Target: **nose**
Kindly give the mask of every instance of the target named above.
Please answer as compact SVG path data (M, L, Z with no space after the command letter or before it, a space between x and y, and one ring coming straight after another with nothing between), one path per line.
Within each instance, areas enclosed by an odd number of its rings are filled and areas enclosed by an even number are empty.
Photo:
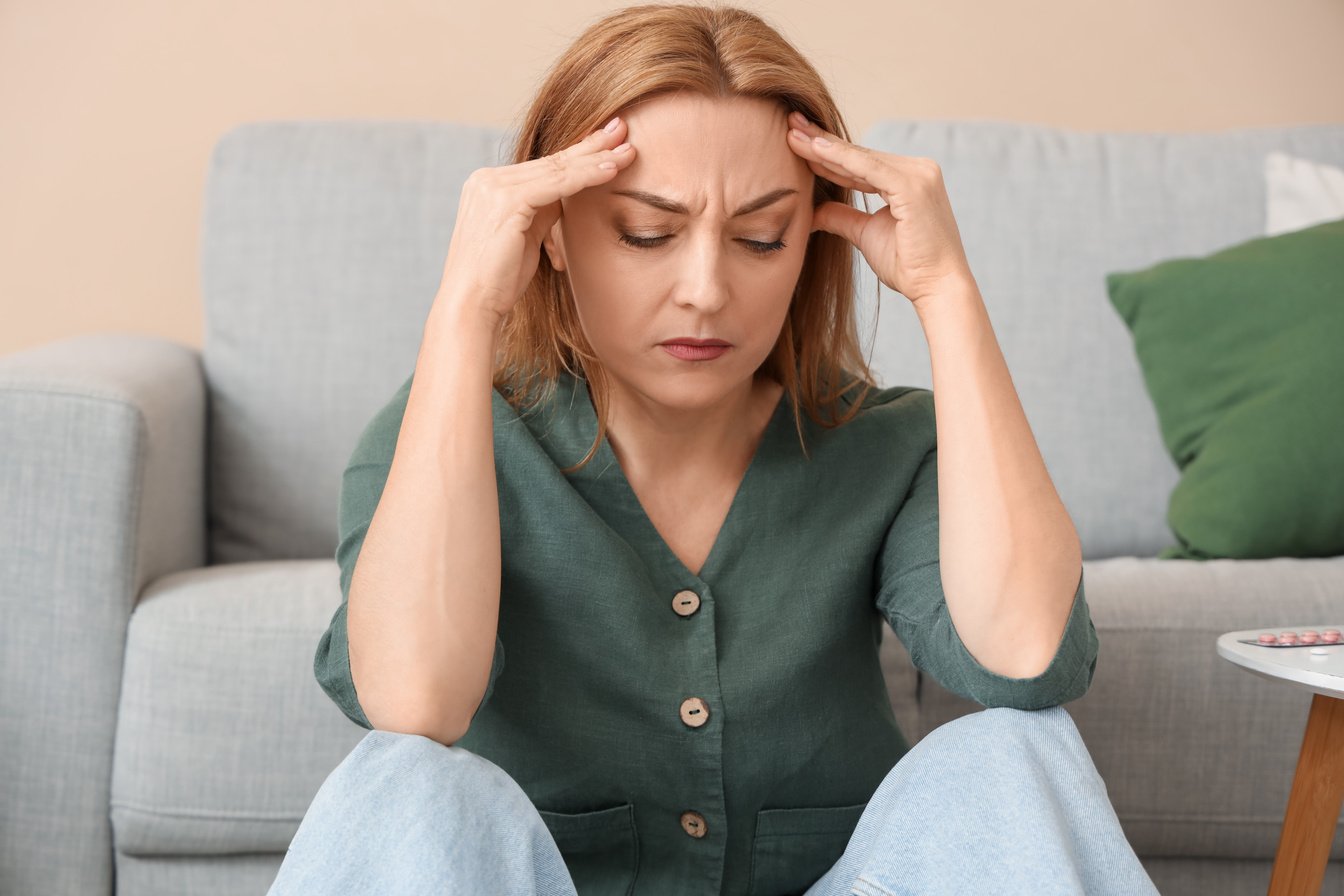
M674 290L677 304L694 309L707 316L722 309L729 299L728 259L720 237L715 235L705 234L690 241L682 260Z

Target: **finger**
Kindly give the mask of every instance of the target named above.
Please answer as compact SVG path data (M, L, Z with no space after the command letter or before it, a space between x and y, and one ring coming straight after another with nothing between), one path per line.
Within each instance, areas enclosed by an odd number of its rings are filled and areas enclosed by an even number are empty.
M802 131L810 138L818 135L826 137L834 142L847 142L841 137L825 129L802 114L796 111L791 113L788 119L789 125Z
M801 131L794 129L790 131L791 148L812 165L821 167L821 174L828 177L832 174L847 178L854 183L862 183L863 187L854 187L865 192L880 193L880 189L875 185L873 174L877 172L885 173L889 170L870 163L868 154L856 149L857 154L843 151L842 147L857 149L846 143L832 143L829 147L818 143Z
M876 193L877 191L872 185L861 179L852 177L819 160L805 159L811 171L817 175L849 189L865 193Z
M801 112L794 110L788 117L787 121L790 126L798 128L811 136L822 131L819 125L818 125Z
M559 151L507 167L506 183L516 183L529 180L539 176L548 176L556 167L555 162L591 157L607 152L624 142L628 127L624 119L618 117L614 128L610 132L604 128L596 130L577 142ZM596 159L598 163L604 159Z
M814 209L812 221L812 231L820 230L841 236L853 244L857 245L862 228L872 219L871 215L853 207L831 201L823 203Z
M625 141L628 125L622 117L617 116L608 125L598 129L588 135L583 139L560 151L556 155L568 158L583 156L614 147ZM611 126L611 131L605 128Z
M880 191L868 180L845 168L838 160L825 158L815 149L811 139L801 132L795 129L789 132L791 149L806 161L814 172L847 187L869 193L876 193Z
M566 158L558 154L537 160L545 164L534 169L535 174L528 180L513 185L521 191L526 204L535 210L543 208L590 187L609 181L633 162L638 152L627 142L618 147ZM612 167L602 166L610 162Z
M807 121L803 127L794 127L790 132L791 145L806 158L831 167L855 179L864 181L878 188L871 191L885 194L883 188L877 185L889 183L900 173L887 157L846 141ZM799 113L790 113L790 123L795 125L802 117ZM818 142L817 137L828 142Z

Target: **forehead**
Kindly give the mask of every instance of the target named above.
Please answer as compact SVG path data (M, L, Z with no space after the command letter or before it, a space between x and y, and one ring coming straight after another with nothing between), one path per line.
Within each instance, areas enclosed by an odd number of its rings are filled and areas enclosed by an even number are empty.
M697 127L709 132L720 130L785 130L787 123L787 110L779 103L756 97L713 97L691 93L674 93L650 97L626 107L618 112L629 123L631 135L647 130L647 136L656 137L681 133L688 127Z
M610 196L612 190L639 189L676 199L697 210L707 201L725 201L735 207L757 195L782 186L792 186L807 196L813 176L805 161L788 147L788 110L772 101L748 97L717 98L685 93L651 98L619 111L627 123L627 139L638 152L634 161L599 189L605 197L614 202L631 202Z

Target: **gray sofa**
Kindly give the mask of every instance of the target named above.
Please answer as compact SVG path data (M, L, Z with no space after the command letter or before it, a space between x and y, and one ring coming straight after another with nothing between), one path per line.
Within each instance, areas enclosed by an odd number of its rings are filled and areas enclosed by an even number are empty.
M361 428L411 371L455 219L458 189L470 170L504 160L505 131L450 123L391 121L291 121L244 124L221 137L210 164L200 257L207 324L204 351L144 334L101 333L62 340L0 358L0 734L0 893L18 894L264 894L317 787L366 732L348 721L313 679L313 652L341 598L334 555L340 477ZM1344 559L1184 562L1152 559L1170 542L1164 502L1178 475L1164 451L1127 330L1107 302L1103 274L1222 248L1264 233L1263 155L1273 149L1344 165L1344 124L1196 134L1086 133L1005 122L896 121L878 123L859 142L880 149L940 162L967 251L1037 440L1083 539L1088 600L1102 643L1090 693L1067 705L1093 755L1129 838L1163 894L1248 894L1265 892L1311 694L1249 674L1215 655L1215 636L1229 630L1338 620L1344 607ZM880 301L873 362L885 384L931 385L928 355L916 317L864 267L864 312ZM889 629L881 649L896 714L912 743L940 724L977 709L916 670ZM1324 892L1344 895L1344 828L1336 832Z

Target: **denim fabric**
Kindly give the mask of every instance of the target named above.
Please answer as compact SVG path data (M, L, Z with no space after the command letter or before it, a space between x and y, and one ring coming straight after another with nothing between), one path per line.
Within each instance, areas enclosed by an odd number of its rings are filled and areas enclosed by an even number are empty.
M1057 706L1037 711L994 706L959 718L926 735L890 770L864 809L841 857L827 873L804 888L783 889L752 875L749 896L904 896L908 894L1067 894L1153 896L1158 893L1125 837L1100 776L1067 710ZM296 834L268 896L375 893L576 896L561 848L523 790L501 768L461 747L444 745L425 737L372 729L322 784ZM614 874L581 896L705 894L704 884L662 880L638 865L638 845L632 841L628 865L604 861ZM571 861L583 861L582 839L564 831ZM757 830L756 849L773 848ZM689 836L670 828L668 837Z

